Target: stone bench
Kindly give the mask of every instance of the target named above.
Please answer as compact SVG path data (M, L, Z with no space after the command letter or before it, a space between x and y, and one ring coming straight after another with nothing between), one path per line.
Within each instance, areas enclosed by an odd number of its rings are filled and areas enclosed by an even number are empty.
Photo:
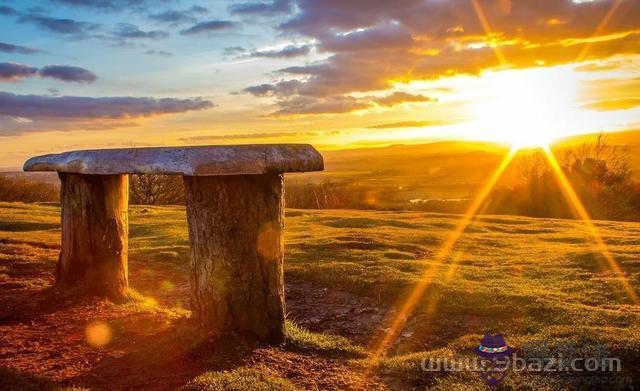
M263 341L277 343L283 340L285 309L284 297L282 232L284 220L283 172L323 171L323 157L310 145L285 144L279 145L205 146L90 150L40 156L29 159L24 166L24 171L57 171L61 180L62 246L56 270L56 284L63 287L79 287L85 292L118 300L126 296L128 287L128 174L162 174L183 176L189 232L191 265L191 303L194 317L213 334L248 333Z

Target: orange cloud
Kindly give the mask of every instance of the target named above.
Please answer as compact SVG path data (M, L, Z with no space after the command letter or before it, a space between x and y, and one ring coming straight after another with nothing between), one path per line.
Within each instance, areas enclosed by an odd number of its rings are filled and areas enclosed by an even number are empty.
M386 123L368 126L367 128L372 129L389 129L406 128L423 127L445 125L451 122L445 121L399 121L401 122Z
M636 98L632 98L616 99L591 102L587 104L583 105L583 107L594 110L601 111L607 111L626 110L631 109L636 107L640 107L640 97Z
M517 2L506 0L454 0L426 2L422 0L402 0L395 2L383 0L327 0L323 1L299 0L297 13L279 27L282 32L309 37L315 41L317 51L329 53L326 59L314 63L284 68L280 72L285 78L278 81L247 88L264 91L279 98L275 102L281 112L289 112L294 101L297 113L346 112L366 108L366 104L346 98L353 93L390 89L396 81L424 80L459 74L478 74L484 70L497 67L524 68L543 65L547 66L571 63L581 60L599 60L622 54L640 54L640 1L603 0L588 2L523 0Z

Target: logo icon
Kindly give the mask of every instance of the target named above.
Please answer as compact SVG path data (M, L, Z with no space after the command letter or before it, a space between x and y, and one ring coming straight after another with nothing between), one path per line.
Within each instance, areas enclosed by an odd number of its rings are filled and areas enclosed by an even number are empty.
M481 371L481 377L491 386L496 386L505 378L508 373L510 362L510 357L513 352L512 348L508 346L504 338L501 334L485 334L478 347L474 349L474 353L480 357Z

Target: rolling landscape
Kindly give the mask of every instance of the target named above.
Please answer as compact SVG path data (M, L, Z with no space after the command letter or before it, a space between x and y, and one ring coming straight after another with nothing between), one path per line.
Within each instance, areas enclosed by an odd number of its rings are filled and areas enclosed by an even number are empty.
M636 378L640 373L637 358L640 351L640 312L626 296L599 253L590 248L591 236L580 221L503 216L478 216L466 229L455 248L436 273L435 280L398 339L374 371L366 371L371 351L398 298L403 297L433 261L434 253L460 219L455 215L403 212L328 210L287 210L285 284L287 299L287 343L276 348L200 340L189 331L188 245L184 208L136 206L130 209L130 271L134 300L123 304L67 297L51 288L59 245L59 207L2 203L0 233L1 277L0 316L0 388L32 390L55 389L148 388L292 390L299 389L385 389L486 390L486 385L474 372L425 372L420 369L424 358L453 357L464 361L484 331L501 330L518 352L537 341L552 341L552 345L608 345L612 357L621 357L623 371L615 376ZM640 287L640 223L595 222L635 290ZM567 374L513 373L499 387L505 390L584 389L585 384ZM109 329L108 343L86 344L86 333L98 324ZM608 389L625 389L625 384L613 385Z
M333 150L323 151L325 170L321 172L289 175L287 179L288 186L304 187L309 184L346 184L357 188L358 192L371 194L369 202L364 202L357 208L372 209L409 209L425 201L443 201L458 204L471 198L500 163L509 148L503 144L456 141L445 141L426 144L409 144L372 148ZM627 157L633 179L640 179L640 130L605 134L607 143L620 149ZM6 178L49 184L56 188L60 181L55 173L22 172L15 168L0 173ZM593 143L601 134L596 133L558 140L554 145L554 150L561 160L566 151ZM502 184L509 184L523 175L520 165L516 160L503 175ZM522 157L536 152L537 148L519 152ZM464 209L464 203L460 206L454 206L461 213Z
M484 333L502 332L517 354L525 356L542 343L550 354L588 356L604 345L608 356L621 360L621 372L594 372L578 378L561 372L512 371L498 387L505 390L579 390L603 380L609 389L626 389L640 374L637 358L640 353L640 311L626 292L640 289L640 222L594 220L590 225L578 218L539 218L491 213L486 207L497 202L496 193L489 193L472 214L468 200L482 195L484 182L508 151L499 144L445 142L428 144L325 152L326 171L288 176L286 202L301 203L300 198L337 183L358 187L335 187L344 198L370 197L373 201L357 207L286 209L284 273L287 317L284 344L272 347L241 340L208 339L197 332L191 319L189 238L184 206L132 205L129 210L129 298L124 302L111 302L62 291L53 283L60 246L60 205L57 201L29 203L0 202L0 388L28 390L157 389L210 390L380 389L486 390L487 385L475 371L424 371L425 360L455 360L460 366L473 358L472 350ZM608 133L604 150L621 150L630 166L630 181L638 177L639 132ZM377 351L401 314L401 305L424 280L431 281L382 355ZM8 180L56 189L60 185L57 175L15 173L4 175ZM522 150L494 187L517 183L523 165L537 150ZM415 198L455 202L465 214L428 212ZM553 147L558 156L598 141L599 134L559 142ZM628 286L621 286L621 277L607 261L614 258ZM581 348L567 353L567 345Z
M386 191L392 195L389 203L378 207L395 207L406 208L410 206L409 201L413 199L425 199L440 200L470 198L497 167L509 148L505 145L490 143L450 141L427 144L405 145L347 150L323 151L326 167L324 172L299 175L301 182L344 181L353 183L378 192ZM607 142L626 151L634 178L640 178L640 130L606 134ZM599 133L557 140L553 146L555 153L561 158L567 150L592 143L597 139ZM516 161L505 174L504 182L508 183L522 174ZM526 151L522 151L522 155L535 152L536 148ZM295 182L296 174L288 180Z
M640 0L10 0L0 0L0 391L396 391L627 391L640 386Z

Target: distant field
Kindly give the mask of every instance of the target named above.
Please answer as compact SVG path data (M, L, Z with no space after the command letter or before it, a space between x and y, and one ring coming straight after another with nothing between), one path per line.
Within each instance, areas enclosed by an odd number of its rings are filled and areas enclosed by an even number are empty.
M347 179L356 183L369 185L373 188L392 188L397 192L399 201L417 198L425 199L466 197L480 186L497 167L508 149L506 146L489 143L475 142L446 141L428 144L410 145L397 145L379 148L327 151L323 152L326 165L325 172L306 174L301 178L328 179ZM610 145L614 145L626 148L631 166L637 179L640 178L640 131L623 132L606 134L607 141ZM560 160L566 149L593 142L598 137L597 133L559 140L554 148ZM519 175L517 164L505 173L507 177Z
M321 172L287 175L288 182L317 183L325 181L344 182L369 189L378 198L372 207L383 208L405 208L410 206L409 200L465 199L473 195L498 166L507 151L507 147L491 143L475 142L447 141L427 144L409 145L397 145L379 148L349 149L322 152L325 162L325 170ZM635 178L640 180L640 131L623 132L607 134L608 142L612 145L624 146L627 150L630 163ZM593 142L597 135L584 135L559 141L556 148L559 158L563 156L563 150L585 143ZM56 173L32 173L12 172L2 174L12 177L24 177L31 180L58 184ZM513 166L505 173L505 183L520 175L518 163L514 162Z
M606 344L612 357L621 357L623 372L619 374L640 381L640 307L632 304L591 244L591 239L579 221L497 216L482 216L472 223L435 277L434 282L389 354L374 371L367 389L455 389L482 390L487 388L475 373L422 372L418 367L424 357L469 357L484 332L501 332L516 350L541 342L557 345L569 342L578 346ZM387 326L386 320L398 299L406 296L460 216L408 212L316 211L288 210L286 222L286 252L285 269L289 318L308 331L346 337L354 346L345 348L345 342L319 344L316 333L305 339L312 347L295 342L282 348L259 350L260 360L244 360L237 366L263 371L303 389L356 389L367 360L358 355ZM80 316L76 306L59 310L64 319L54 321L55 313L20 321L16 299L32 304L40 291L50 285L59 244L58 207L0 203L0 307L10 312L0 315L0 365L11 370L24 370L64 384L100 386L92 373L113 382L141 382L144 375L118 374L98 364L102 360L127 368L123 359L113 359L114 355L137 357L129 340L138 340L137 349L157 343L143 338L131 326L142 324L148 334L171 327L188 315L188 245L184 209L177 207L132 207L130 213L131 232L130 251L131 284L144 298L146 305L130 307L86 304ZM640 291L640 224L601 221L596 224L635 291ZM510 373L501 389L584 389L566 374ZM117 337L113 343L94 352L81 342L83 325L94 316L112 323ZM90 355L87 363L62 372L51 365L57 358L46 348L65 336L51 333L53 322L67 333L80 333L79 341L72 338L59 348L72 366L76 350ZM186 356L203 364L195 369L178 366L168 384L183 384L203 370L234 369L212 361L217 352L207 359L188 351ZM156 376L153 367L144 376ZM430 317L427 308L436 309ZM36 349L31 341L39 341Z

